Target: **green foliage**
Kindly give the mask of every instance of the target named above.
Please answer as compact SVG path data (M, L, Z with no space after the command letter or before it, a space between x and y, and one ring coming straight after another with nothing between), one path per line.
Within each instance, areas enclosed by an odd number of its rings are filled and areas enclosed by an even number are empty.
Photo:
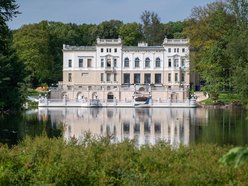
M142 26L143 34L146 42L150 45L161 45L164 38L163 32L163 28L162 30L163 25L161 24L160 19L156 13L148 11L144 11L141 16Z
M221 1L210 3L203 7L195 7L192 11L191 19L187 20L184 32L190 39L191 43L190 44L193 49L191 53L191 59L193 70L199 72L200 76L205 83L203 89L201 89L209 93L211 98L217 100L220 93L224 91L237 94L243 99L248 96L247 87L247 73L248 53L247 47L248 39L247 31L248 5L247 1L241 0L230 0L225 2Z
M137 46L138 42L142 40L143 37L142 32L142 26L140 24L136 23L127 23L122 25L119 30L120 37L123 39L124 45L131 46Z
M224 164L227 165L234 165L235 168L236 166L236 168L241 165L245 163L248 163L248 148L246 147L236 147L229 150L229 152L222 156L219 161Z
M181 146L179 149L173 149L168 145L162 142L154 146L144 146L137 148L132 141L127 141L117 144L110 143L111 138L107 137L98 139L93 138L89 134L81 143L77 142L69 142L65 143L62 138L56 138L50 139L46 137L27 138L19 145L10 149L6 146L0 147L0 185L21 185L25 184L30 185L226 185L245 184L248 177L247 172L248 166L244 164L243 166L237 169L219 164L218 160L228 148L223 148L213 145L200 145L188 147Z
M24 90L23 81L24 77L23 66L15 51L11 46L12 42L12 37L11 33L8 28L6 22L14 17L19 12L16 10L18 6L15 2L15 0L6 0L0 2L0 112L8 110L18 110L21 106L24 99Z
M105 21L101 23L97 26L97 31L98 37L103 38L110 39L114 39L112 38L117 39L119 37L119 33L118 33L120 28L123 24L122 21L116 20L112 20L108 21Z

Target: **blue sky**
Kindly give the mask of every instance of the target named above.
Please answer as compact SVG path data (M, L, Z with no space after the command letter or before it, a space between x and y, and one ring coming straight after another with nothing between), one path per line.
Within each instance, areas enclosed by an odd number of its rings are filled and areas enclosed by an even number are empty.
M140 15L146 10L153 11L157 13L161 19L161 22L165 23L171 21L176 21L183 20L189 17L191 13L191 9L196 6L203 6L215 0L16 0L17 4L20 6L19 10L22 14L19 15L11 21L8 24L11 29L16 29L20 27L25 24L37 23L43 20L54 21L58 21L66 23L70 23L83 24L83 23L90 24L90 23L97 24L107 20L115 19L123 21L124 23L133 22L140 22Z

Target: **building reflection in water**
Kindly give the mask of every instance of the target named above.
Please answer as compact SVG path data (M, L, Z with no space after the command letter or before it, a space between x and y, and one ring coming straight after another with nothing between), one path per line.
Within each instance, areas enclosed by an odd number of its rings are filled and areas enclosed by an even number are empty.
M39 108L39 117L42 118L49 116L53 125L63 122L66 126L64 133L64 138L67 140L71 138L83 139L85 133L89 131L92 135L99 136L112 135L114 142L120 142L127 138L130 139L134 139L138 146L145 144L154 144L161 140L163 140L175 147L179 146L180 144L185 145L189 145L190 141L194 139L194 128L191 128L192 122L195 118L196 113L196 109L168 108L101 108Z

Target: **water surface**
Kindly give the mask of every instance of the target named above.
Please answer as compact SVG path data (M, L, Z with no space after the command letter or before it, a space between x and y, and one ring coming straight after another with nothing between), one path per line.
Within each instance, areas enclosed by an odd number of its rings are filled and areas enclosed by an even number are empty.
M27 135L34 136L46 133L49 137L58 136L63 136L65 140L72 138L82 140L86 132L90 132L92 135L99 136L111 135L113 138L113 142L120 142L126 139L135 139L136 145L150 144L154 144L161 140L163 140L176 147L180 145L187 145L201 143L212 143L222 145L226 144L239 145L243 145L248 144L248 124L247 119L248 115L246 111L242 110L205 109L201 108L121 108L38 108L40 109L25 112L19 115L0 118L0 142L12 145L23 139ZM64 127L62 131L62 123Z

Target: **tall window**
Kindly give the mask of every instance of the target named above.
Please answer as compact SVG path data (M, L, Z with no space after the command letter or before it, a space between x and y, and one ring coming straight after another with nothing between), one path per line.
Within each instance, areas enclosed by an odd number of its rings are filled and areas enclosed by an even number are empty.
M148 68L150 67L150 58L147 57L145 60L145 67Z
M92 59L87 59L87 66L88 68L92 67Z
M181 74L181 82L184 82L185 80L185 73L183 71Z
M108 73L106 75L106 81L109 82L111 81L111 75L112 74Z
M117 79L117 74L115 72L114 76L114 80L116 83Z
M107 59L107 64L106 65L108 68L111 67L111 59Z
M118 59L114 58L114 67L117 67L117 60Z
M171 73L168 73L168 82L171 82Z
M181 60L181 67L185 67L185 59L183 57Z
M70 58L68 61L68 67L72 67L72 60Z
M161 61L159 57L157 58L156 59L156 65L154 65L158 68L161 67Z
M105 49L101 48L101 52L105 51L103 50Z
M137 56L137 58L135 58L135 68L139 68L140 64L140 60Z
M129 58L125 58L124 61L124 67L127 68L129 67Z
M68 73L68 82L72 82L72 73Z
M128 73L124 73L124 84L130 84L130 74Z
M182 48L182 53L184 53L185 52L185 48Z
M144 76L144 83L146 84L151 83L151 74L149 73L145 73Z
M101 82L105 81L104 80L104 73L101 73Z
M176 53L176 48L174 48L174 53Z
M178 82L178 73L175 73L175 82Z
M171 67L171 59L168 59L168 67Z
M161 74L155 74L155 84L161 84Z
M174 59L174 67L179 67L179 60L178 59Z
M101 67L104 67L104 59L101 59Z
M168 52L170 53L171 52L171 48L168 48Z
M177 48L177 53L179 53L179 48Z
M114 50L115 54L117 52L117 48L115 48Z
M79 68L82 68L83 66L83 59L79 59Z
M139 73L135 73L134 76L134 84L140 84L140 74Z

